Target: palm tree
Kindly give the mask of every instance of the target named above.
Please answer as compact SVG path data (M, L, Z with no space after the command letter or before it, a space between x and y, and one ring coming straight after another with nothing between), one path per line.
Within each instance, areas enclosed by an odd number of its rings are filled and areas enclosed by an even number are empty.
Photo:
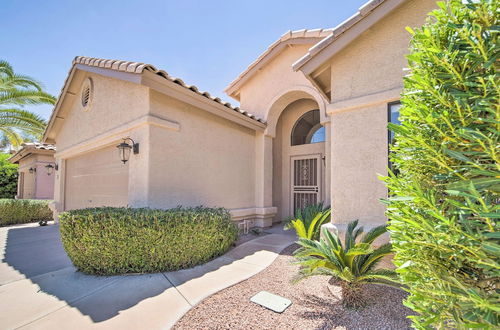
M28 76L14 73L12 66L8 62L0 60L0 140L5 144L6 140L12 147L16 148L20 146L26 138L31 139L40 139L46 126L45 120L39 116L22 108L26 105L53 104L57 101L55 97L43 91L40 83Z
M293 255L298 259L297 264L302 266L296 278L297 281L307 277L318 275L329 275L341 281L343 303L346 307L355 308L363 307L365 303L362 290L364 285L369 283L393 286L399 286L397 272L387 269L375 269L383 257L391 253L391 243L384 244L377 248L372 248L372 243L381 235L386 232L386 226L381 226L374 228L357 241L363 232L363 227L357 228L358 220L349 223L345 236L344 245L338 236L323 228L323 236L320 241L316 241L304 238L300 238L298 242L301 247Z

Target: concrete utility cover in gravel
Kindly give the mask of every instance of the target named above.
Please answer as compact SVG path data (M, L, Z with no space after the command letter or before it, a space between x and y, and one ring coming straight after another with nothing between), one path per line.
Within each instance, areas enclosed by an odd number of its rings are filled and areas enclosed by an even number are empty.
M288 307L293 303L290 300L274 294L270 293L266 291L262 291L250 298L251 301L271 310L278 313L281 313Z

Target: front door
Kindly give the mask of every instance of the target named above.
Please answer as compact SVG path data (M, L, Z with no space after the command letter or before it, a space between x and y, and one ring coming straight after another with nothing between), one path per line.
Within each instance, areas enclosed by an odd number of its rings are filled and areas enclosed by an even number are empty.
M309 205L318 203L321 199L321 184L322 180L321 175L321 154L315 154L313 155L295 156L291 157L291 199L290 204L292 208L290 213L293 215L297 209L302 209Z

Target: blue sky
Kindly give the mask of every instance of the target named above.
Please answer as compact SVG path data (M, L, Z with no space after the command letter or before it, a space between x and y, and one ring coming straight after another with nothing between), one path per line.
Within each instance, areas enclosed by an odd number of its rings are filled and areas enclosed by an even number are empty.
M273 42L288 30L333 27L353 14L367 0L266 0L236 1L208 0L204 1L186 0L147 0L141 1L119 0L86 0L82 1L66 0L24 0L2 0L0 7L0 30L5 32L0 35L0 58L10 62L16 72L30 75L43 83L47 91L58 96L74 57L80 55L103 58L129 60L150 63L185 81L235 104L238 104L223 93L223 89ZM47 119L52 111L51 105L28 108Z

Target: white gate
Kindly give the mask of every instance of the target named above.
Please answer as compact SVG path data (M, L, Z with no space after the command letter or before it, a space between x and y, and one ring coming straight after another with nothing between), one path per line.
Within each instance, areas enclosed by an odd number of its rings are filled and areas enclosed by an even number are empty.
M321 157L320 153L315 155L295 156L291 157L291 199L290 204L292 208L291 213L294 216L296 209L302 209L309 205L317 203L321 200L321 184L322 180L321 171Z

